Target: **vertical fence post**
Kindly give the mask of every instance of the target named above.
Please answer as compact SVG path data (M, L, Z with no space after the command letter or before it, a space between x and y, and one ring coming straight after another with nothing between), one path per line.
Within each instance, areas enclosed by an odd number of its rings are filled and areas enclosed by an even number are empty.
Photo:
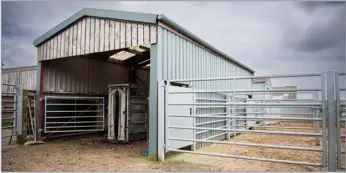
M158 147L157 152L158 150L158 160L160 161L164 161L165 159L166 148L167 146L166 139L166 135L168 128L166 123L167 113L166 103L167 97L166 99L167 87L164 81L159 81L158 84L158 90L157 97L158 103L157 101L158 111L158 132L157 130L158 141L157 145Z
M193 103L197 103L197 93L193 93ZM197 115L196 111L196 107L197 106L193 105L193 109L192 114L193 116ZM194 128L198 127L196 125L196 117L193 117L193 126ZM196 144L198 143L194 142L193 143L191 150L194 151L196 150ZM196 137L196 130L193 130L193 138L194 140L198 139ZM195 91L195 88L193 88L193 91Z
M227 103L230 103L230 95L231 94L227 93L226 98L227 107L226 110L227 108L226 112L227 116L226 114L227 119L226 121L227 129L231 129L231 122L230 115L231 117L231 112L230 108L231 110L231 105ZM227 131L227 140L230 140L230 131Z
M322 146L323 152L322 151L323 156L322 157L323 167L326 167L327 165L327 133L326 124L327 116L326 93L326 72L323 72L321 76L321 94L322 108L321 113L322 111L322 138L323 142Z
M16 101L17 106L16 111L17 111L16 118L16 137L17 144L24 144L26 139L26 133L23 134L23 129L26 129L24 128L23 127L23 92L22 88L18 87L16 93L17 98Z
M320 110L316 108L313 108L314 118L320 118ZM318 122L314 121L315 131L316 133L320 133L320 122ZM318 100L318 93L316 92L313 93L314 99L315 100L313 101L318 102L319 98ZM320 137L316 137L316 145L319 146L320 144Z
M336 82L335 77L335 72L327 72L326 77L327 100L327 105L328 125L328 171L331 172L336 172L336 144L337 137L335 136L337 135L336 128L337 121L336 114L336 95L335 86Z
M339 88L340 90L339 83L339 73L336 72L335 75L335 88L336 106L336 125L337 131L336 129L337 141L337 168L341 169L342 167L342 161L341 157L342 155L341 150L342 146L341 137L340 131L341 133L341 124L340 120L341 116L340 105L340 95Z

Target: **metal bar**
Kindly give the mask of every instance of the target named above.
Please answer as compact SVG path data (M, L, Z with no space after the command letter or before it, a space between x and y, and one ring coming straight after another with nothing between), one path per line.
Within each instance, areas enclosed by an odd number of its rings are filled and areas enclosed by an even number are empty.
M268 128L273 127L271 128L276 128L281 129L279 128L284 129L301 129L308 130L312 130L315 128L300 127L292 127L278 126L247 126L247 127L262 128Z
M294 161L286 160L270 159L255 157L244 156L234 155L221 154L217 153L212 153L191 151L181 150L173 149L169 148L169 151L178 152L194 154L207 155L212 156L216 156L232 158L242 159L253 160L263 161L279 163L297 164L301 165L318 166L323 166L320 164L316 163L304 162Z
M1 102L6 103L15 103L15 101L6 100L2 100Z
M94 97L78 96L45 96L45 99L64 99L79 100L99 100L103 98L104 97Z
M296 93L303 92L311 92L320 91L322 90L317 88L315 89L284 89L266 90L207 90L185 91L172 91L168 94L176 94L193 93L231 93L235 92L240 93L255 93L260 92L270 93L283 92L287 93L292 92Z
M199 114L199 116L213 115L226 115L228 113L213 113L209 114Z
M168 82L183 82L200 81L208 81L221 80L244 79L251 79L268 78L291 78L308 77L317 77L322 75L317 73L315 74L300 74L294 75L296 74L281 75L277 75L259 76L241 76L227 77L209 78L184 79L169 80Z
M223 119L225 120L218 120L205 122L201 123L197 123L196 126L208 124L220 122L227 121L227 119Z
M316 101L317 100L307 99L273 99L270 101L315 101L316 103ZM268 100L260 99L247 99L247 101L266 101ZM318 102L319 102L321 101L317 101Z
M204 139L206 140L218 137L218 136L227 135L227 133L220 133L206 138ZM192 140L192 142L193 142L193 141Z
M335 75L335 81L334 85L336 104L336 129L337 147L337 168L340 169L341 169L342 165L341 151L342 143L340 134L341 128L341 123L340 118L341 120L340 102L340 98L339 83L339 75L338 73L334 73Z
M75 124L76 123L76 124L91 123L100 123L104 121L77 121L79 122L46 122L46 124Z
M326 74L324 71L321 76L321 87L322 91L321 93L322 99L321 97L322 103L322 138L323 142L322 147L323 150L322 155L322 161L323 167L326 167L327 165L327 137L326 120L327 116L326 111L326 78Z
M49 105L55 105L53 106L57 105L62 106L68 106L83 105L93 105L97 106L104 105L102 104L81 104L69 103L65 104L61 103L62 104L56 103L57 104L53 103L49 103L45 105L51 106Z
M101 125L92 125L88 126L58 126L50 127L46 127L48 130L48 128L53 129L70 128L77 128L92 127L104 127Z
M275 115L279 114L290 115L301 115L299 116L306 115L313 115L310 113L283 113L279 112L281 113L277 112L279 113L264 113L267 115L271 115L269 114ZM240 112L236 113L237 115L250 114L265 114L262 112ZM215 115L213 114L204 114L207 115ZM224 114L226 113L221 113ZM234 113L233 115L235 115Z
M336 172L337 168L336 167L337 162L336 153L336 134L337 136L335 125L337 121L336 118L336 102L335 81L335 72L327 72L326 77L327 100L328 116L328 171L331 172Z
M45 132L50 133L61 133L76 132L92 132L96 131L94 132L99 131L103 131L103 129L91 129L93 130L88 129L86 130L73 130L59 131L50 131L48 130Z
M214 101L218 101L227 102L227 100L223 99L218 99L204 98L196 98L196 100L201 100Z
M192 129L201 130L205 130L222 131L231 131L245 133L259 133L275 135L289 135L306 136L322 136L321 134L315 133L296 132L292 132L274 131L270 131L252 130L242 130L226 129L208 128L197 127L193 127L175 126L169 126L169 128L176 129L189 129L194 130Z
M47 116L49 117L45 117L48 119L51 118L49 119L62 118L93 118L104 117L102 116L63 116L51 117Z
M311 151L322 152L322 149L320 148L309 148L303 147L285 146L278 145L262 144L246 143L238 142L224 141L220 141L204 140L182 139L184 138L168 138L171 140L183 141L198 142L212 143L219 144L224 144L235 145L244 146L257 147L272 148L281 149L296 150L307 151Z
M263 120L267 119L268 120L273 120L290 121L322 121L322 119L320 118L314 118L316 119L310 118L279 118L261 117L256 117L238 116L209 116L191 115L186 115L170 114L167 116L172 117L189 117L206 118L222 118L226 119L231 118L244 119L261 120L261 119Z
M227 108L227 106L196 106L197 109L203 109L216 108Z
M47 112L58 112L56 113L63 112L101 112L104 110L99 110L91 111L93 110L88 111L82 110L77 110L65 111L59 110L61 111L44 111Z
M6 129L15 128L15 126L3 126L2 129Z
M212 130L210 130L202 130L204 131L199 131L195 133L197 134L205 133L210 131ZM226 126L220 126L222 127L217 127L217 129L220 129L228 127Z
M4 111L8 112L12 112L17 110L15 109L2 109L2 112L6 112Z
M307 107L320 106L323 104L319 103L233 103L235 104L229 103L171 103L168 105L228 105L245 106L292 106L297 107L301 106L302 107Z
M16 118L13 117L7 118L3 118L2 116L2 120L12 120Z

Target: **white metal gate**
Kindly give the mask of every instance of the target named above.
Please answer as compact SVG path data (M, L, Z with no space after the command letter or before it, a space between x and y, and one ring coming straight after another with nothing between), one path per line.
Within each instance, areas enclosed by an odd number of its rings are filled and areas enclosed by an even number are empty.
M3 141L7 141L8 138L8 144L11 144L13 135L14 136L21 135L22 125L22 113L21 115L22 109L22 89L15 85L2 83L1 102L1 115L2 131L2 135ZM11 131L6 130L11 128Z
M148 95L148 88L132 86L129 84L115 84L113 85L109 85L109 89L108 118L108 140L116 140L118 141L127 142L139 140L146 139L147 135L146 116L146 106Z
M159 144L158 153L160 160L164 160L167 152L176 152L254 160L325 167L328 166L328 171L335 171L337 167L342 168L341 157L345 151L341 138L345 138L345 133L341 133L340 127L345 120L342 116L343 104L338 104L341 102L339 92L345 90L339 88L339 75L345 75L332 72L327 72L320 74L308 74L292 75L228 77L223 78L191 79L162 81L157 84L159 89L158 96L159 103L158 108L159 115L164 115L163 117L159 116L158 125L159 129L158 140ZM193 87L193 82L201 81L208 82L213 82L223 80L230 80L236 85L237 80L253 79L256 78L269 78L273 79L292 78L304 78L308 80L315 78L319 80L319 86L315 88L311 87L307 88L266 90L252 90L233 87L229 89L201 90ZM239 146L271 148L293 151L315 152L320 153L320 162L289 160L257 157L242 155L236 153L223 153L201 152L196 146L199 142L206 145L213 144L220 144L231 145L235 147ZM282 145L264 144L266 141L258 143L252 143L225 141L220 140L227 139L231 136L236 137L237 134L249 134L296 136L301 139L314 137L316 140L316 146L308 147L293 143L288 146ZM237 98L245 98L250 95L261 94L272 94L275 93L288 93L296 95L304 93L311 95L312 99L308 100L304 99L268 100L263 100L256 102L248 97L245 102L237 100ZM180 82L186 84L192 84L192 88L177 89L169 84L172 82ZM224 111L217 112L209 111L201 113L195 110L199 108L224 109ZM202 138L198 135L201 131L210 133ZM209 97L212 95L223 95L224 98ZM268 109L278 109L278 112L267 112ZM293 125L284 126L285 122L293 123ZM183 149L183 147L191 146L191 150ZM270 123L264 124L260 122L268 122ZM251 127L255 128L253 130L249 129ZM304 125L295 125L300 123ZM259 112L254 110L262 110Z
M56 133L65 133L88 132L93 132L104 131L104 97L93 97L71 96L45 96L45 121L44 132L49 134Z

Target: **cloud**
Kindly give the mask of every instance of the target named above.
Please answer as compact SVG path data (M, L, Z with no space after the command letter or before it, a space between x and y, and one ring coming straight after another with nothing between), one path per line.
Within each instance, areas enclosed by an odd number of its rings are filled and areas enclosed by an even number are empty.
M95 8L143 12L157 14L164 14L214 46L243 63L255 69L257 75L299 72L319 72L330 70L345 72L345 2L333 3L309 2L277 2L273 1L261 2L239 1L225 2L188 2L178 1L174 2L142 1L138 2L128 1L73 1L25 2L3 2L2 9L3 28L2 33L2 40L7 42L2 44L3 59L12 59L5 65L9 66L30 65L35 63L36 51L32 44L33 40L82 8L88 7Z

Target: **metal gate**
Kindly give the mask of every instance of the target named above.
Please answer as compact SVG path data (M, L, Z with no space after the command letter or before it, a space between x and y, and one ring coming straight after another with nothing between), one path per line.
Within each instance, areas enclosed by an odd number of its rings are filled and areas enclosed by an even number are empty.
M262 76L251 76L177 80L163 81L158 83L159 116L158 125L159 129L158 140L159 146L158 151L159 159L164 161L166 153L171 152L189 153L196 154L263 161L324 167L328 166L328 171L336 171L336 167L342 168L342 154L345 154L345 148L342 144L341 138L345 139L345 133L341 133L341 127L345 121L341 110L345 110L344 103L340 101L340 92L346 89L339 87L339 76L344 75L333 72L325 72L321 74L284 75ZM319 153L320 161L316 162L305 160L293 160L257 157L237 154L238 153L218 153L198 151L197 143L208 145L217 144L232 145L235 149L239 146L267 148L286 150L293 154L295 151L314 152ZM308 87L293 89L285 89L255 90L236 87L238 80L251 80L257 78L286 79L298 78L308 81L316 79L317 86L308 85ZM226 140L231 137L236 138L238 134L248 134L271 135L299 137L299 140L314 138L316 141L315 146L300 146L298 142L285 145L264 144L267 142L250 143ZM282 100L255 100L251 99L251 95L260 94L275 94L296 95L307 94L312 99L302 99L298 98L292 99L287 98ZM171 86L171 82L178 82L192 86L188 89L178 90ZM204 82L212 88L218 88L211 90L204 90L193 86L198 82ZM200 108L225 109L216 113L211 111L200 113L196 109ZM230 81L233 86L225 89L217 86L226 86L222 82L228 85ZM201 138L200 131L211 132ZM215 98L215 95L221 95L225 98ZM209 127L200 126L201 121ZM200 95L206 97L202 103ZM277 112L266 111L277 108ZM191 120L194 124L183 123ZM246 98L245 102L239 100L239 98ZM188 103L180 100L193 100ZM189 145L192 150L185 150ZM172 111L180 109L186 111Z
M22 98L22 90L18 87L15 85L2 83L1 102L2 109L1 110L2 135L3 141L7 141L8 138L8 144L11 144L13 135L14 136L16 136L21 134L21 122L22 118L21 115L22 102L21 104ZM8 130L11 129L11 131Z
M137 86L133 84L115 84L113 85L109 85L109 89L108 118L108 140L113 140L125 142L129 142L146 139L147 137L147 128L146 105L148 97L148 88L142 87Z
M88 132L93 132L104 131L104 97L93 97L71 96L45 96L45 121L44 132L49 134L58 133L65 133Z

